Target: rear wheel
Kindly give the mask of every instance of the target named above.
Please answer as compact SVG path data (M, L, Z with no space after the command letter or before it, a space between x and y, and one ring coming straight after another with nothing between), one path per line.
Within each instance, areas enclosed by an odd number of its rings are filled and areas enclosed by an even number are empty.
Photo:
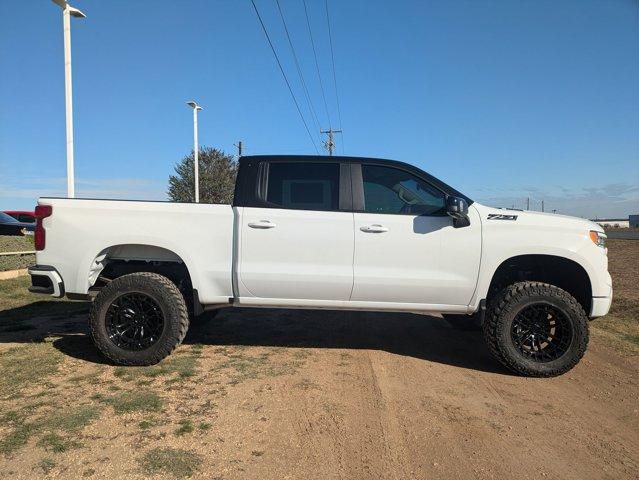
M567 292L555 286L539 282L519 282L505 288L490 302L483 328L485 340L493 356L508 368L524 376L550 377L562 374L573 368L583 356L586 350L589 337L587 317L581 305Z
M156 364L171 353L183 340L189 325L189 314L183 297L176 285L163 275L147 272L141 272L118 277L103 288L93 302L89 319L92 335L97 347L110 360L119 365L149 365Z

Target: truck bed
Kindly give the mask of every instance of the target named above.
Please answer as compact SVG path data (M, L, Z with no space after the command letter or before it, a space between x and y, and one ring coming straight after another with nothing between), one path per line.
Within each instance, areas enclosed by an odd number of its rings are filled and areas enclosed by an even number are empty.
M86 294L90 286L90 273L95 267L95 261L107 252L112 259L121 256L130 260L138 257L145 260L179 260L187 265L193 286L198 292L201 302L207 304L225 303L233 295L231 275L232 266L234 213L231 205L220 205L161 202L52 198L40 198L40 205L51 205L53 214L43 220L46 236L46 248L36 254L37 265L55 265L64 282L67 293Z

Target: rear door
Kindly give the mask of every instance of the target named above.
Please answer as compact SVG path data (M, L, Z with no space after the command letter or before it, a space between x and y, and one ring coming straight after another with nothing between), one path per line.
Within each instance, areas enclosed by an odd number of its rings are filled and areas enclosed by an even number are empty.
M353 252L354 248L353 215L351 209L349 164L327 161L262 161L257 168L256 203L242 208L239 229L239 296L269 299L345 300L350 298L353 282Z
M467 305L473 295L479 270L481 247L481 224L475 209L469 209L470 225L462 228L454 228L452 220L446 213L446 194L425 180L404 169L377 164L352 164L354 205L362 211L354 213L355 234L354 285L351 301L414 303L436 305Z

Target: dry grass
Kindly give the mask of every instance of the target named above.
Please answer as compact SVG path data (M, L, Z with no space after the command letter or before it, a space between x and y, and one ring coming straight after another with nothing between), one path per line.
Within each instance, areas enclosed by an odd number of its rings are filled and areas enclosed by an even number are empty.
M22 392L37 382L43 382L56 373L64 357L61 353L54 349L47 343L35 343L11 348L0 353L0 394L0 398L19 398Z
M620 240L610 239L608 243L609 269L613 279L613 300L610 312L608 316L595 320L591 324L594 333L608 339L610 344L622 353L639 354L639 290L636 285L639 278L639 241L629 240Z
M21 251L28 251L34 249L33 236L0 236L0 252Z
M19 236L0 236L0 252L30 251L34 249L33 240L32 236L21 237ZM35 255L31 254L32 255L14 256L0 256L0 271L6 271L25 268L34 264L35 264Z
M170 448L156 448L147 452L141 460L140 465L145 473L152 475L160 473L166 473L177 478L189 477L198 471L202 460L199 455L193 453L185 450Z

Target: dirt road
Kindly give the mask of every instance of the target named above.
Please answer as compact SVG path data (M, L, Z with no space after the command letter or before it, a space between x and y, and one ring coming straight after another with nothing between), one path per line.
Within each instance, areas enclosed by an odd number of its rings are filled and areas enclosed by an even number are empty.
M31 478L48 475L54 478L168 478L181 477L230 479L251 478L357 479L552 478L636 478L639 471L639 380L636 357L621 357L594 337L586 357L574 371L557 379L525 379L510 375L490 358L477 333L455 331L442 320L418 315L337 312L230 310L215 319L197 322L171 364L149 369L123 369L104 364L86 334L84 314L29 321L31 328L2 333L3 362L14 356L34 356L46 364L49 354L56 358L52 368L2 394L3 423L0 427L4 455L0 460L0 472L10 478ZM54 340L44 344L29 343L44 336ZM16 375L6 362L3 373Z

